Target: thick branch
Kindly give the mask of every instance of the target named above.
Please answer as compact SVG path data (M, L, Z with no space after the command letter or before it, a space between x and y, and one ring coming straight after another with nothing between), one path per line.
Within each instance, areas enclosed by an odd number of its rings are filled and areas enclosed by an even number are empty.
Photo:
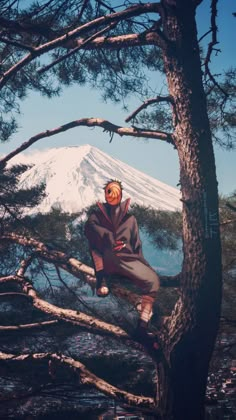
M7 283L5 284L12 282L18 282L18 276L16 275L10 275L8 276L1 276L0 279L0 284L3 284Z
M95 274L94 269L84 264L75 258L71 257L60 251L49 250L47 246L43 243L34 239L14 234L10 234L2 237L2 240L9 240L24 246L32 246L37 254L47 261L59 265L63 269L76 277L80 278L81 273L83 273L88 284L93 285L95 284ZM130 292L124 289L119 285L113 284L112 290L116 296L120 297L127 300L135 306L140 299L139 295ZM161 287L179 287L181 278L181 272L175 276L160 276ZM1 283L17 280L17 276L23 277L32 259L30 256L27 260L23 260L16 276L9 276L0 278Z
M75 37L84 32L87 32L105 23L111 23L109 22L119 21L138 16L147 13L160 13L160 3L156 2L155 3L137 4L131 6L123 10L118 12L114 12L97 18L78 27L68 32L68 28L62 28L61 32L67 29L67 33L63 35L68 40L73 36ZM59 39L58 32L53 31L51 27L44 25L35 23L24 22L20 22L6 19L2 17L0 19L0 25L5 28L10 29L12 33L26 33L38 35L43 36L49 39L56 38L52 41L55 42ZM78 21L81 17L81 13L80 13ZM82 14L83 12L82 8L81 10Z
M95 333L101 333L105 335L109 335L118 338L127 340L129 337L125 331L118 327L108 323L99 320L91 316L85 314L79 311L61 308L46 301L38 297L38 296L31 283L30 283L23 278L16 276L15 281L20 284L25 294L32 299L32 303L34 307L38 309L47 314L52 315L57 318L75 325L79 325L84 328L91 330ZM1 278L0 283L1 285Z
M75 274L83 273L89 275L94 276L94 270L90 267L84 264L78 260L74 258L69 256L61 251L51 250L42 242L38 240L32 238L28 238L24 236L11 233L1 237L1 240L4 240L16 243L26 247L32 247L35 252L39 253L42 258L53 263L57 263L65 269L70 270L71 273ZM30 262L32 257L28 259L23 261L19 270L17 274L19 277L23 276Z
M101 127L106 132L115 133L121 136L126 136L142 138L149 138L162 140L173 144L173 140L171 134L162 131L146 130L136 128L124 127L118 126L106 120L98 118L85 118L73 121L51 130L47 130L32 137L27 141L23 143L20 147L16 149L0 160L0 167L4 167L4 166L8 161L21 152L26 149L39 140L45 138L53 136L57 134L79 126L96 127Z
M20 263L20 267L18 271L16 276L9 276L0 278L0 283L6 283L12 281L19 282L19 278L23 278L27 269L33 258L33 256L39 256L43 259L60 267L77 278L81 279L81 273L85 274L84 275L84 279L93 289L95 286L95 274L94 269L80 262L80 261L61 252L49 250L46 245L41 242L18 235L12 234L1 238L12 241L24 246L30 246L34 247L34 254L30 257ZM140 300L140 296L128 290L120 285L113 284L112 287L112 293L117 296L128 301L131 305L136 306Z
M98 28L103 25L105 25L125 19L132 17L138 16L144 13L159 13L160 9L160 3L148 3L146 4L135 5L120 12L114 13L97 18L68 32L67 33L52 40L43 44L38 47L34 47L34 51L24 57L13 66L4 73L0 79L0 88L5 85L9 78L17 72L26 65L36 58L49 51L61 46L65 45L71 40L79 36L82 36L91 31Z
M20 266L20 267L17 272L17 276L20 277L24 277L28 267L29 267L33 260L34 255L30 255L30 256L21 261Z
M51 361L56 364L60 364L73 371L79 374L79 379L81 384L94 386L97 389L103 393L124 403L141 408L150 409L155 409L155 402L153 398L140 396L132 394L116 387L110 384L97 376L88 370L82 363L64 355L59 355L55 353L44 353L26 354L22 354L17 356L13 354L7 354L0 351L0 361L13 362L27 362L29 361L34 362L43 360L47 363Z
M145 31L142 33L135 33L105 37L98 37L94 40L88 43L84 49L88 50L101 49L101 48L106 49L119 49L131 47L135 47L147 45L155 45L162 48L163 41L156 32L150 31ZM73 41L71 41L71 46L76 47L74 46L80 47L84 44L85 38L80 38Z
M39 74L43 73L51 68L57 64L58 64L63 61L67 58L71 56L80 50L80 49L84 48L99 35L100 35L108 31L114 27L117 23L115 22L116 23L112 23L100 31L88 38L83 41L82 44L78 45L66 54L60 57L49 64L37 70Z

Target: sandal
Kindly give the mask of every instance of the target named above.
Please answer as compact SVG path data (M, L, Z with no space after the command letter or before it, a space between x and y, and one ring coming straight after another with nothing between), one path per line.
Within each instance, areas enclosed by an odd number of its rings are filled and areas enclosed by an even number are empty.
M96 273L96 293L98 297L106 297L109 293L109 289L107 285L106 278L105 278L103 270L102 270Z

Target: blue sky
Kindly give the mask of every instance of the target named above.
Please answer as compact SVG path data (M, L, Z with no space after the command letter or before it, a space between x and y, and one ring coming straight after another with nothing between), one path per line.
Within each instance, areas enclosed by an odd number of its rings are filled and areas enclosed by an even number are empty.
M86 117L100 117L119 125L127 125L124 121L128 114L121 110L121 105L101 102L101 93L87 88L76 86L65 89L61 97L48 100L35 93L30 94L28 98L23 102L21 110L22 114L19 119L20 127L17 133L10 142L1 145L2 153L7 153L28 139L33 135L45 130L54 128L69 121ZM40 140L28 150L42 149L63 146L80 145L88 143L95 146L114 157L172 186L176 186L179 181L179 167L177 153L171 146L159 140L146 140L130 138L122 138L115 135L111 144L109 141L109 136L98 128L92 129L79 127L51 138ZM218 35L222 52L212 60L212 64L217 72L235 64L235 36L236 20L231 13L236 10L236 5L234 0L219 0L218 24L219 30ZM236 177L236 152L226 152L216 147L215 152L217 171L217 176L219 184L219 193L228 194L236 189L235 181ZM205 1L198 11L199 37L209 29L209 1ZM132 100L129 105L129 113L138 106L139 102Z

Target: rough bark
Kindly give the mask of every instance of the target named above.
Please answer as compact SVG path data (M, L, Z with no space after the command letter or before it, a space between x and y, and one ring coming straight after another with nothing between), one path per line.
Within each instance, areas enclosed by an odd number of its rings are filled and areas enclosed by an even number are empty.
M221 252L219 231L218 200L216 174L214 156L204 93L201 76L201 68L195 21L195 8L192 2L184 1L176 1L170 6L167 1L163 4L165 9L164 31L170 42L169 46L163 52L164 63L169 89L169 94L174 98L177 117L177 123L174 134L180 165L180 177L183 206L183 232L184 254L180 290L180 296L168 324L168 335L166 339L166 354L169 365L166 369L159 372L160 404L163 414L163 419L186 420L204 420L204 403L208 368L214 345L220 318L221 288Z

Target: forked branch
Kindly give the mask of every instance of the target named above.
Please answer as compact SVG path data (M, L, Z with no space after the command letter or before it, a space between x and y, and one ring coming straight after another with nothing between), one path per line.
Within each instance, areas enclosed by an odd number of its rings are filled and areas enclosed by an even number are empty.
M148 3L146 4L142 4L134 5L122 11L99 17L95 19L68 31L68 32L45 43L34 47L30 53L23 57L5 72L0 79L0 88L4 86L8 80L20 70L36 58L44 54L57 48L62 46L66 47L69 41L75 39L80 36L84 36L94 30L98 30L105 25L108 25L112 23L121 21L128 18L133 17L139 16L145 13L160 13L160 3Z
M115 399L127 404L143 409L154 410L155 408L155 402L153 398L140 395L135 395L125 391L110 384L94 374L87 369L84 364L72 358L54 353L43 353L25 354L17 355L0 352L0 361L8 362L16 362L21 363L43 361L48 364L53 363L53 367L55 370L56 365L61 365L69 370L78 375L80 384L93 386L101 392Z
M24 296L32 300L33 306L44 313L51 315L56 318L70 323L74 325L78 325L84 329L93 331L95 333L99 333L103 335L109 335L116 338L127 340L129 337L127 333L121 328L116 326L100 320L94 317L87 315L82 312L74 310L66 309L59 307L48 302L40 298L37 293L32 284L24 278L16 276L15 282L17 282L21 287L25 295ZM1 283L1 277L0 279L0 285ZM10 278L9 281L13 281Z

